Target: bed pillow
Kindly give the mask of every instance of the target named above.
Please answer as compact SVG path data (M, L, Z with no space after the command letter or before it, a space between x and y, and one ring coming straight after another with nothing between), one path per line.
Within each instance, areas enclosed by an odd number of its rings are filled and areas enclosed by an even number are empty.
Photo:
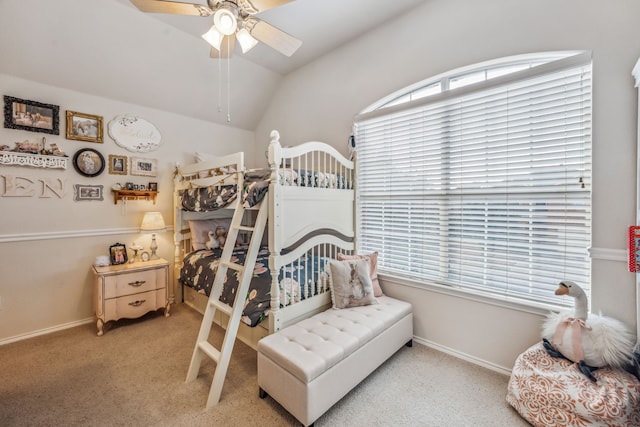
M215 156L205 153L196 152L195 154L197 163L204 162L212 160L214 160ZM198 174L199 178L207 178L213 175L214 171L209 170L207 171L200 171Z
M192 246L193 250L206 249L206 244L209 239L208 232L211 231L215 231L218 226L223 226L228 231L230 227L231 218L221 218L217 219L197 220L189 220L189 225L190 229Z
M220 173L227 174L235 172L235 169L231 167L224 167L213 170L203 171L199 171L199 178L207 178L211 176L214 176ZM206 153L196 152L195 155L197 163L206 162L215 160L220 156L215 156L211 154Z
M374 296L379 297L384 295L382 290L380 286L377 274L377 264L378 252L374 252L370 254L358 255L347 255L339 253L338 256L338 260L365 259L370 259L370 276L374 291Z
M330 275L329 281L333 308L338 309L377 304L373 290L373 286L369 275L370 269L370 259L359 259L339 261L332 261L329 263Z

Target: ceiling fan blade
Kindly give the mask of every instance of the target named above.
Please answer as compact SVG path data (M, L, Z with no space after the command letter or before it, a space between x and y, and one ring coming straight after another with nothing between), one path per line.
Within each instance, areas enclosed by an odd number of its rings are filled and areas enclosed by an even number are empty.
M249 14L254 14L273 8L283 5L290 2L295 0L238 0L237 3L240 8Z
M230 36L225 36L221 43L221 49L219 52L216 48L212 47L210 53L210 57L216 59L228 59L232 57L235 44L235 34Z
M133 5L143 12L176 14L200 16L209 16L215 12L207 6L200 4L178 2L162 0L130 0Z
M250 18L245 20L246 26L251 35L261 42L266 44L276 50L287 56L291 56L302 45L302 41L299 40L285 32L263 21L256 18Z

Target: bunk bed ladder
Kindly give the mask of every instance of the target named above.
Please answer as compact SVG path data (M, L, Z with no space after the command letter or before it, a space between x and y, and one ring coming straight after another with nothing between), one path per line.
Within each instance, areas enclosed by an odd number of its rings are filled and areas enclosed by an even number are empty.
M267 219L268 203L264 201L251 210L259 209L253 227L242 226L242 221L246 210L239 201L233 216L215 277L211 293L205 311L187 375L187 382L193 381L198 375L203 356L208 355L216 364L215 371L206 406L208 408L218 403L230 360L244 306L244 300L247 294L252 277L256 259L258 254ZM208 339L216 310L226 313L229 317L224 338L220 350L213 346ZM229 268L239 272L238 281L238 287L232 307L219 300L222 290L225 277ZM231 259L235 243L241 230L252 233L244 265L232 263Z

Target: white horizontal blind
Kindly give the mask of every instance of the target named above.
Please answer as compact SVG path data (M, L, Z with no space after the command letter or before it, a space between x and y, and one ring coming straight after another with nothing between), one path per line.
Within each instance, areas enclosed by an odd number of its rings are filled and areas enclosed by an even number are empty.
M591 192L591 64L588 58L580 61L560 61L467 88L459 95L452 91L431 101L394 107L388 115L380 111L356 120L355 128L358 176L359 252L379 251L378 267L381 273L491 293L495 296L560 305L563 301L552 294L560 280L573 279L588 291L590 286Z

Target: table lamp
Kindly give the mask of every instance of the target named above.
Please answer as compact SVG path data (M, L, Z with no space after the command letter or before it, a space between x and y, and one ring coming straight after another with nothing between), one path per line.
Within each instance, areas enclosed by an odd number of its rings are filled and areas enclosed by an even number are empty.
M166 227L164 220L160 212L146 212L144 215L141 226L141 230L147 232L151 232L164 231ZM151 259L157 259L159 258L156 253L158 246L156 240L156 235L157 234L153 233L150 247L151 253Z

